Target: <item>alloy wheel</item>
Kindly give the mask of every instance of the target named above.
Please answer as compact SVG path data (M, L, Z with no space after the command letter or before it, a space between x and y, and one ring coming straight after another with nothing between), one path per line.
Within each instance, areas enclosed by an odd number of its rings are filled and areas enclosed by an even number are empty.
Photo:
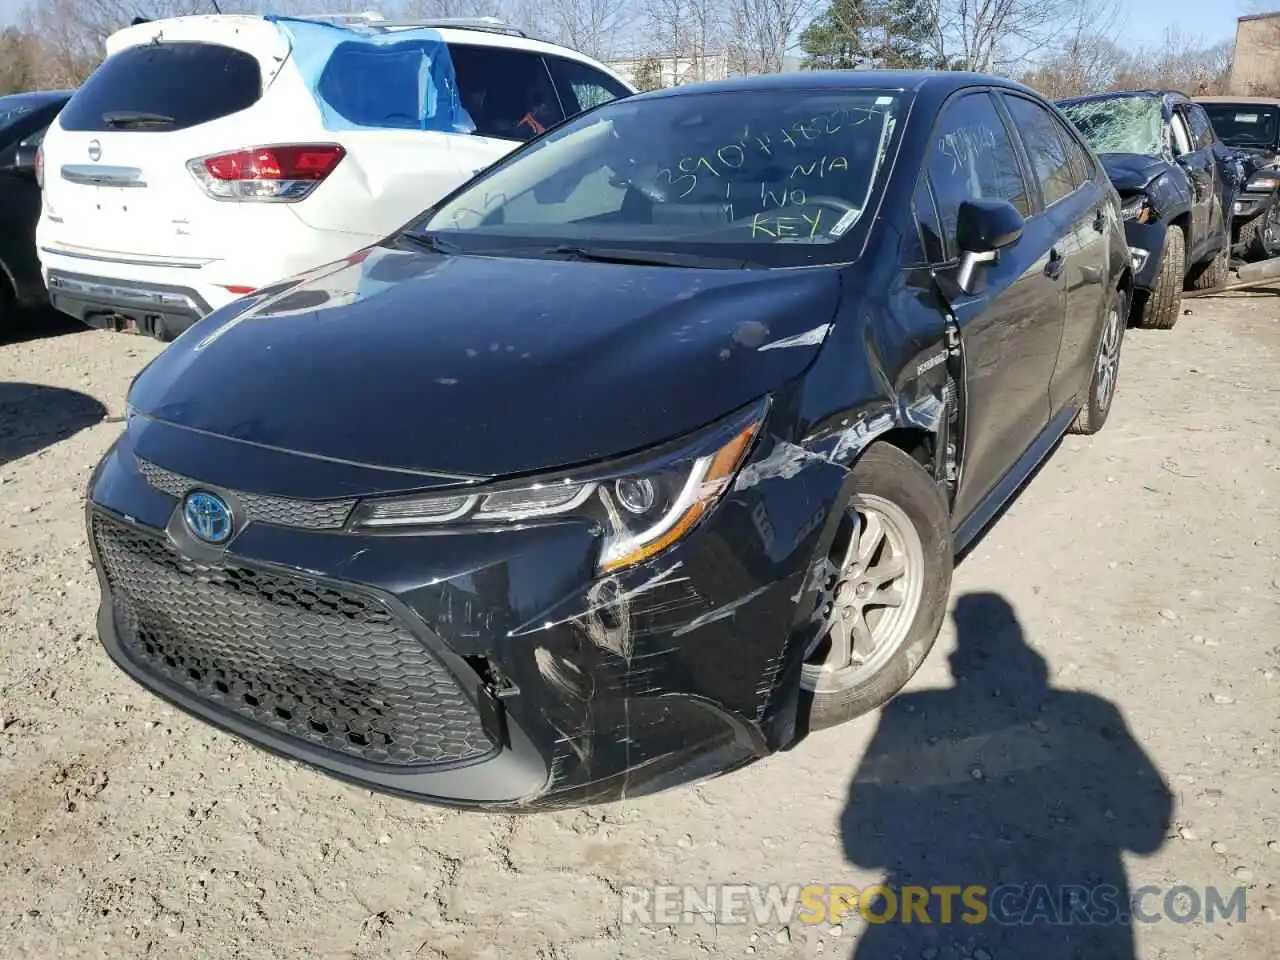
M828 571L820 613L821 625L802 670L802 688L817 693L846 689L875 674L907 641L921 603L925 576L924 550L914 524L900 506L873 494L855 496L847 512Z
M1121 331L1119 312L1114 308L1109 311L1099 351L1097 366L1097 382L1096 402L1100 410L1107 410L1115 390L1120 355Z

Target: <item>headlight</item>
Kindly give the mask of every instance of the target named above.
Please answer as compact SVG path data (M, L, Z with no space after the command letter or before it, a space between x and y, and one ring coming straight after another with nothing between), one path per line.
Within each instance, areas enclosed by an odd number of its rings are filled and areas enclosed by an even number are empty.
M1276 189L1280 184L1280 178L1273 174L1258 175L1250 179L1247 183L1245 189L1251 191L1268 191Z
M603 538L597 568L603 574L639 563L670 547L692 530L722 496L747 455L758 434L768 406L765 401L700 433L698 437L650 454L574 473L471 488L467 490L365 500L357 509L352 523L359 529L374 530L411 528L474 528L568 519L589 521Z
M1141 223L1147 223L1151 218L1152 210L1145 196L1139 196L1124 202L1121 208L1121 213L1124 220L1128 221L1132 220Z

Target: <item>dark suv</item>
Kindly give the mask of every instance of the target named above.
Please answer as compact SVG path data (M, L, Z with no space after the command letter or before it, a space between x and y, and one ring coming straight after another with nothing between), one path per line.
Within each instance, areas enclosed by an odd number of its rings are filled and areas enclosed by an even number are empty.
M9 311L14 305L43 301L46 292L36 251L34 235L41 208L41 194L37 170L40 147L48 127L71 96L70 92L37 92L0 97L0 332L4 329Z
M1165 91L1132 91L1104 94L1059 102L1059 106L1089 141L1120 194L1136 278L1134 321L1140 326L1169 329L1178 321L1183 287L1197 290L1219 287L1227 278L1231 248L1230 214L1239 186L1239 173L1232 151L1217 137L1205 109L1181 93Z
M1247 159L1248 178L1233 208L1233 227L1236 246L1246 259L1255 260L1280 256L1280 99L1249 97L1204 97L1197 100L1209 116L1217 136Z

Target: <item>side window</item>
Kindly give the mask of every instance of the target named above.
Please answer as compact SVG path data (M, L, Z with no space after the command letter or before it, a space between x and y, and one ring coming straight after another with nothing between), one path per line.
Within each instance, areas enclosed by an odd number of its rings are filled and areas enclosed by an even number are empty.
M1173 148L1176 155L1181 155L1189 153L1193 150L1191 134L1181 111L1174 111L1172 118L1172 130Z
M1024 217L1030 215L1030 205L1012 140L989 95L983 92L964 95L946 106L929 153L928 170L934 191L941 237L948 246L953 243L959 208L964 199L997 199L1009 201Z
M529 140L565 118L546 67L540 55L498 47L451 44L450 53L456 74L461 101L476 126L475 135L519 141Z
M1187 109L1193 141L1197 150L1206 150L1212 148L1215 137L1211 122L1202 107L1195 105L1190 105Z
M1005 95L1004 99L1025 146L1041 190L1044 205L1048 207L1070 194L1075 186L1066 149L1058 133L1056 122L1050 113L1037 104L1022 97Z
M546 62L560 94L566 112L571 116L603 103L629 96L631 92L611 77L582 63L559 57L545 57Z
M1086 184L1092 180L1095 174L1094 165L1088 154L1079 142L1066 128L1063 124L1055 119L1055 124L1066 149L1073 180L1077 187Z
M946 261L947 255L936 207L927 176L920 175L913 200L913 213L918 236L915 246L918 252L918 258L927 263L940 263Z

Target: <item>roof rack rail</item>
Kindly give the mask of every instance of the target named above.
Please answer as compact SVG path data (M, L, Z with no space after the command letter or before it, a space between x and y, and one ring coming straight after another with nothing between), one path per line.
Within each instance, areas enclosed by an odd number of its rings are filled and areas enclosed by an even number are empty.
M315 20L345 25L360 25L388 29L430 28L468 29L528 38L525 32L495 17L444 17L400 20L388 19L372 10L360 13L313 14L301 16L297 19Z

